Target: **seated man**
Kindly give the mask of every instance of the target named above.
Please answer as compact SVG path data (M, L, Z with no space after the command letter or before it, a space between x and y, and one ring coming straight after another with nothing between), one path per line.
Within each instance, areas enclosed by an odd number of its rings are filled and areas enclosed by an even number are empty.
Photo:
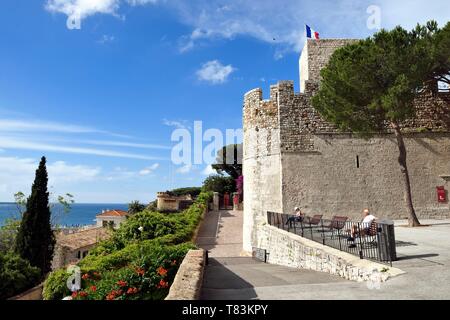
M365 209L363 212L363 216L364 216L361 222L361 228L358 228L357 224L352 226L351 235L348 239L348 241L354 242L356 236L364 236L368 234L370 234L370 230L372 222L377 219L376 217L371 214L370 213L369 209ZM354 244L352 244L348 247L353 248L357 246Z
M304 214L302 213L300 208L298 207L297 207L294 209L295 211L294 215L289 217L286 223L287 226L289 224L291 227L293 223L298 222L302 222L304 218Z

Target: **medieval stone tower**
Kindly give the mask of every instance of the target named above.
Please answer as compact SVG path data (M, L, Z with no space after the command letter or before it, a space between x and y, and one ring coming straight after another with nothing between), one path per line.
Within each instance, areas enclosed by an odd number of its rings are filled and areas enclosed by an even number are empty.
M369 207L377 217L394 218L405 218L404 189L398 162L398 148L394 137L390 132L380 133L368 141L347 133L338 132L332 124L325 122L312 106L310 100L320 85L320 72L336 49L355 40L333 39L307 40L300 59L300 93L294 93L294 81L283 81L270 87L270 98L264 101L262 89L254 89L245 94L243 111L244 147L243 173L244 177L244 250L250 252L260 241L259 228L265 224L267 211L292 213L295 206L301 207L307 214L323 214L326 218L335 215L343 215L359 219L362 210ZM414 205L419 218L431 217L438 218L450 216L449 201L438 202L437 187L450 188L450 93L427 93L416 101L417 117L403 124L408 155L408 162L411 179Z

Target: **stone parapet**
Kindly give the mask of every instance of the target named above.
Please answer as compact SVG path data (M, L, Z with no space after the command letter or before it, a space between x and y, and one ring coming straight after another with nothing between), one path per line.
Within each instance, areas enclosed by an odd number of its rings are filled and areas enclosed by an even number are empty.
M339 276L346 279L359 282L372 280L375 274L381 275L381 281L386 281L390 278L406 273L402 270L368 260L364 260L350 254L317 243L299 236L268 225L261 226L260 241L259 247L266 250L268 254L268 263L301 269L305 269L328 273Z
M198 300L200 296L204 273L204 271L207 259L206 251L202 249L198 250L190 250L185 257L176 275L168 295L165 300Z
M42 283L37 286L26 291L20 294L8 299L9 300L29 300L27 301L34 300L43 300L42 294L43 290L43 283Z

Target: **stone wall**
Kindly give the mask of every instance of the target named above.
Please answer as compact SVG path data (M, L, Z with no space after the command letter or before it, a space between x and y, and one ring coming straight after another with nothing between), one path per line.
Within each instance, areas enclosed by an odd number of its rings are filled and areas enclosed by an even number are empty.
M286 153L282 155L282 168L283 208L284 212L292 212L296 206L302 207L305 212L312 215L321 213L327 217L341 215L360 220L363 208L370 208L373 214L380 218L401 219L408 217L404 200L404 185L398 162L398 149L395 138L390 135L381 135L369 140L359 139L349 135L326 134L313 136L316 153ZM446 190L450 190L450 183L442 178L441 175L450 175L450 133L425 133L408 135L405 140L408 153L408 161L414 205L419 218L448 218L450 214L449 203L437 203L436 186L445 186Z
M271 264L281 265L293 268L305 269L328 273L339 276L352 281L368 281L373 279L374 273L381 274L381 281L385 281L392 277L405 273L398 269L367 260L363 260L358 257L352 255L317 243L294 234L276 228L268 225L260 225L261 235L260 239L257 245L259 248L267 250L268 256L267 262Z
M22 293L13 297L8 299L9 300L29 300L27 301L34 300L43 300L42 294L43 290L43 283Z
M198 300L200 296L204 273L204 270L207 258L205 250L202 249L198 250L190 250L185 257L175 277L173 284L171 285L169 293L165 300Z

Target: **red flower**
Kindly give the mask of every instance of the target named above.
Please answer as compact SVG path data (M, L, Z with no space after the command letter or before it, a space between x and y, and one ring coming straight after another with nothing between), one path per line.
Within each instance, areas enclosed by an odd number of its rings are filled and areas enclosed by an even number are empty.
M106 296L106 300L114 300L116 298L115 294L111 293Z
M79 294L80 297L87 297L88 295L88 293L83 291L82 290Z
M160 267L157 269L157 273L163 277L165 277L166 276L168 271L162 267Z
M73 297L71 298L77 298L78 294L78 292L76 291L74 291L71 296Z
M87 273L83 275L82 278L84 280L85 280L89 279L89 273L88 275Z
M136 294L138 291L138 289L133 287L134 288L130 288L127 290L127 294L129 295Z
M142 268L138 268L137 267L136 272L139 276L143 276L145 274L145 270Z
M106 300L113 300L118 296L122 295L123 291L121 290L113 290L106 296Z
M122 280L120 280L116 283L121 287L123 287L127 286L127 282Z
M168 282L164 281L165 280L160 280L159 284L155 286L158 288L168 288L169 285Z
M91 286L90 289L92 292L96 292L97 289L96 286Z

